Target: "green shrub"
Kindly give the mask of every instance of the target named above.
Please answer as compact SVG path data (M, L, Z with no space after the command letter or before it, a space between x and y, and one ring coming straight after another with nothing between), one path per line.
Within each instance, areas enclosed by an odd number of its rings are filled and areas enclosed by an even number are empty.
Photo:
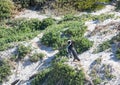
M0 51L3 51L14 47L15 46L11 45L9 44L10 43L6 44L0 46ZM0 44L1 44L1 43L0 42Z
M110 40L108 40L99 45L97 49L97 52L101 52L106 50L107 49L111 48L111 44L115 44L115 42L119 42L120 40L120 33L115 36Z
M93 83L96 85L101 83L101 80L98 76L97 78L93 80Z
M17 32L16 30L12 29L8 29L4 28L6 29L2 28L0 31L1 32L0 37L1 35L0 42L0 49L1 51L4 50L8 49L15 46L11 45L12 43L13 42L22 41L31 39L36 36L39 32L40 31L28 32L21 32L23 31ZM3 31L7 30L6 31L6 32ZM11 30L12 30L12 31L11 32Z
M81 53L86 51L89 50L90 46L91 48L93 44L93 42L88 40L89 39L83 37L79 38L81 37L76 38L78 37L72 39L75 43L75 47L78 53Z
M63 21L67 21L74 20L75 16L71 14L68 14L64 16Z
M10 43L15 42L27 40L31 39L40 33L41 21L37 19L29 19L31 20L23 19L17 19L15 20L11 20L6 23L7 26L9 26L8 28L6 27L0 27L0 50L5 50L11 47L9 44L12 44Z
M13 12L14 6L14 5L11 0L0 0L0 21L3 19L10 18Z
M23 45L19 45L18 48L17 53L18 51L18 59L22 59L23 58L29 53L30 53L31 50L30 47L27 47Z
M75 43L75 47L77 48L78 53L81 53L87 50L92 46L92 42L85 38L84 39L84 34L86 30L86 25L85 27L83 22L73 21L67 21L69 22L64 22L60 24L56 25L49 26L47 29L47 30L42 38L42 40L41 40L43 44L54 48L55 49L62 49L61 53L62 52L65 50L65 49L67 45L67 41L68 39L72 39Z
M40 30L41 28L41 21L37 19L29 19L31 20L26 20L26 21L20 24L19 29L23 31L25 30L26 31L31 31L32 29L32 31L36 30Z
M11 27L19 27L21 24L22 23L28 20L25 18L18 18L16 19L12 19L7 21L6 24L7 25Z
M25 8L27 8L31 6L35 6L39 4L41 4L41 5L47 1L48 0L13 0L14 2L14 4L15 2L18 7L20 4L20 7Z
M11 61L17 61L18 60L18 56L16 55L12 55L10 58Z
M36 6L36 8L44 10L42 11L46 10L46 8L50 9L55 10L54 13L55 14L57 15L62 14L76 13L78 11L84 11L88 10L91 11L100 9L104 7L105 5L102 3L107 3L111 1L112 0L85 0L87 1L81 0L74 0L76 1L70 0L52 0L52 2L48 0L12 0L17 4L20 4L23 8L25 7ZM20 5L16 5L18 6Z
M117 48L116 55L117 58L120 59L120 48Z
M100 4L105 2L106 3L110 2L110 0L85 0L87 1L81 0L82 1L78 0L74 1L72 0L66 1L68 0L62 1L64 0L56 0L56 5L53 6L57 8L61 7L59 8L64 8L71 7L71 6L75 9L80 11L91 10L99 9L105 6L103 5L105 4ZM59 5L58 6L58 4L59 4Z
M100 52L105 51L105 50L110 48L111 47L110 40L109 40L107 41L106 41L99 45L97 49L97 52Z
M56 8L60 8L65 9L66 7L66 10L69 6L70 8L68 9L72 8L76 10L82 11L89 10L90 11L100 9L104 7L104 4L102 3L107 3L111 1L112 0L85 0L87 1L83 0L74 0L76 1L70 0L56 0L55 3L56 4L52 7Z
M111 46L111 44L117 44L114 42L119 42L120 40L120 32L119 34L115 36L110 40L106 41L99 45L96 52L101 52L105 50L110 48ZM120 48L117 48L116 55L117 59L120 59ZM108 75L106 76L111 77L112 77L114 76Z
M93 20L98 20L102 22L105 20L109 19L114 18L114 14L103 14L99 15L93 16L92 17Z
M104 77L106 77L106 79L110 80L114 77L116 77L112 74L111 69L112 69L111 65L107 64L109 65L106 64L102 64L104 65L102 66L104 69Z
M118 0L116 2L116 9L119 10L120 8L120 1Z
M42 30L55 23L55 20L51 18L47 18L43 20L41 24L41 28L39 29L43 29Z
M52 66L53 65L59 62L60 63L64 63L68 61L68 58L63 55L62 56L60 52L56 54L52 62Z
M50 69L46 69L41 72L32 80L31 85L42 85L43 84L50 73L51 70Z
M106 69L105 72L105 76L107 79L111 79L115 76L113 75L112 75L109 69Z
M16 3L18 7L19 5L23 8L28 7L30 2L30 0L13 0L15 4Z
M44 82L44 85L60 85L58 84L63 85L84 85L84 82L85 76L82 70L77 71L77 72L72 68L69 66L62 63L56 63L58 64L54 64L52 68L50 69L52 70L46 71L48 72L44 71L40 72L38 76L34 78L32 82L31 81L31 85L42 85Z
M7 22L6 25L11 26L9 27L13 27L19 30L20 30L24 31L27 27L29 30L35 31L33 30L40 30L41 25L41 21L38 19L31 19L29 20L25 18L17 18L19 19L14 19Z
M37 61L44 58L45 54L41 53L35 53L31 56L30 57L30 61L34 62L38 62Z
M0 82L1 84L4 80L4 78L5 80L7 76L10 75L11 71L10 72L10 67L8 63L6 61L0 60Z
M119 42L120 40L120 33L118 34L111 39L111 43Z
M103 22L104 20L114 18L114 14L103 14L105 13L98 15L87 14L83 14L79 16L77 16L70 14L65 15L63 19L59 21L59 24L64 22L71 21L76 21L83 22L92 20L93 21L98 20L99 22Z

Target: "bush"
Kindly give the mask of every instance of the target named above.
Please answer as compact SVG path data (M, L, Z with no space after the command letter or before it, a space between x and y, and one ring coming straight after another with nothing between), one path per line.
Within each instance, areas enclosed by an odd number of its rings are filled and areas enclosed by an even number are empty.
M7 76L10 75L11 71L10 72L10 67L6 61L0 60L0 82L1 84L4 80L4 78L5 80Z
M41 28L39 29L43 29L42 30L55 23L55 20L51 18L47 18L43 20L41 24Z
M99 77L95 79L94 78L93 83L96 85L101 83L101 79Z
M47 1L45 0L13 0L16 4L18 7L19 5L23 8L27 8L31 6L33 6L44 3Z
M54 7L59 8L65 9L66 8L67 10L67 7L71 7L69 8L74 7L72 8L80 11L91 10L93 10L100 9L104 7L104 4L102 3L107 3L111 1L112 0L85 0L87 1L81 0L74 0L76 1L70 0L64 0L66 1L62 0L56 0L55 3L56 4L52 7L56 8Z
M45 54L41 53L35 53L31 56L30 57L30 61L34 62L38 62L37 61L44 58Z
M28 20L24 18L20 19L19 19L8 21L6 24L12 27L13 27L19 31L22 31L20 30L25 31L32 31L39 30L43 30L47 27L55 23L55 20L51 18L47 18L42 21L41 21L38 19L32 19Z
M81 53L86 51L89 50L90 46L91 48L93 44L93 42L88 40L89 39L83 37L79 38L81 37L76 38L78 37L74 38L73 39L75 43L75 47L78 53Z
M19 5L23 8L28 7L30 2L30 0L13 0L15 4L16 3L18 7Z
M0 21L3 19L10 18L13 12L14 6L14 5L11 0L0 0Z
M99 45L97 49L97 52L101 52L106 50L107 49L111 48L111 44L115 44L113 43L118 42L120 41L120 32L119 34L115 36L110 40L108 40Z
M83 22L73 21L66 21L68 22L64 22L62 23L57 25L53 25L48 27L47 30L42 38L41 42L45 45L52 47L55 49L62 49L61 53L62 52L65 50L65 49L67 45L67 41L68 39L72 39L75 43L75 47L77 48L78 53L81 53L87 50L92 46L92 42L87 39L84 38L84 34L86 30L86 27L85 27Z
M10 58L11 61L17 61L18 60L18 56L16 55L12 55Z
M25 57L28 53L30 53L31 50L30 47L27 47L23 45L19 45L18 48L17 52L18 50L18 59L21 59Z
M94 21L99 20L97 21L102 22L107 19L111 19L114 18L114 14L103 14L105 13L98 15L87 14L83 14L79 16L77 16L70 14L65 15L63 19L59 21L59 24L64 22L71 21L75 21L84 22L85 24L85 21Z
M115 77L111 72L109 65L104 65L105 75L106 78L110 80L111 79Z
M28 20L24 18L20 19L22 18L19 19L11 20L6 23L8 25L15 28L19 31L27 31L27 30L31 31L40 30L41 25L41 21L38 19L32 19Z
M50 69L52 70L46 71L48 72L44 71L40 72L37 77L35 77L31 83L31 85L42 85L44 82L44 85L60 85L58 84L63 85L84 85L84 82L85 76L82 70L77 71L77 72L69 66L62 63L56 63L58 64L54 64L52 68Z
M52 2L49 0L13 0L16 4L20 4L21 7L23 8L32 6L36 6L37 9L42 9L43 11L47 9L45 8L55 10L53 11L52 12L52 13L57 15L59 14L63 14L76 13L78 11L84 11L88 10L91 11L103 8L105 6L104 3L107 3L111 1L112 0L85 0L87 1L81 0L74 0L76 1L70 0L52 0ZM18 6L20 6L18 5L16 5Z
M32 80L31 85L42 85L45 81L47 77L50 73L51 70L49 69L45 69L41 72Z
M120 8L120 1L118 0L116 2L116 9L119 10Z
M74 20L74 18L77 18L75 16L71 14L68 14L64 16L63 21L67 21Z
M116 56L119 60L120 58L120 48L118 48L116 52Z
M41 28L41 21L37 19L31 19L29 20L24 21L26 22L21 23L21 25L19 27L20 30L25 31L23 30L27 31L27 27L28 29L28 30L32 31L31 30L33 31L36 30L40 30Z
M111 43L119 42L120 40L120 33L118 34L111 39Z
M15 20L11 20L6 23L7 26L9 26L8 28L4 27L0 27L0 50L5 50L11 47L9 44L13 42L28 40L34 37L38 34L40 33L41 21L37 19L29 19L31 20L23 19L19 19Z
M106 41L99 45L98 48L97 52L100 52L105 51L105 50L110 48L111 47L110 40L109 40L107 41Z
M15 47L13 46L8 43L8 44L1 45L0 47L0 51L2 51ZM0 44L1 44L1 43L0 42Z

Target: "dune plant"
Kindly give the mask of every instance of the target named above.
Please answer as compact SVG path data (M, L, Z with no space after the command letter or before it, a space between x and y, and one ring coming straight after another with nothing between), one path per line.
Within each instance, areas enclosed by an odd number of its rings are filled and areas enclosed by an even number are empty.
M31 56L30 57L30 61L35 62L36 62L43 59L45 56L45 54L43 53L35 53Z
M4 60L0 60L0 83L2 83L7 77L7 76L11 74L10 67L8 63Z
M14 10L14 5L12 1L10 0L0 0L0 21L4 19L9 18L11 17Z
M79 85L83 85L84 83L85 76L82 70L80 70L76 72L74 69L67 65L65 65L61 63L55 63L57 64L53 65L53 67L48 71L49 70L45 71L44 70L37 75L33 80L31 83L31 85L40 85L41 84L42 85L44 82L44 85L55 85L59 84L66 85L74 85L72 84Z
M19 45L17 50L18 54L17 53L18 59L23 59L26 55L30 53L31 50L29 46L27 47L21 44L22 45Z

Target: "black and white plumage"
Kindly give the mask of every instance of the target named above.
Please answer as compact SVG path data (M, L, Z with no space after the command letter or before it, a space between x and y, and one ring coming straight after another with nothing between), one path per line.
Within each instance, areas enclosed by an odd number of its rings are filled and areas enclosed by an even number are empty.
M79 59L76 51L73 45L73 41L72 40L68 40L68 42L67 51L69 55L74 57L73 61L75 61L77 59L79 61L81 60Z

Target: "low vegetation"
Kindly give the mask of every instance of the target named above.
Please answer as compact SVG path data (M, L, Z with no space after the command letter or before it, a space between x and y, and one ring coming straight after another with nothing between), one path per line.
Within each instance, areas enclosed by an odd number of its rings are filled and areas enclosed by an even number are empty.
M35 53L31 56L30 57L30 61L35 62L36 62L43 59L45 56L45 54L41 53Z
M59 14L64 13L62 14L67 13L68 13L72 12L76 10L79 11L83 11L88 10L86 11L96 10L100 9L104 7L104 3L108 3L112 0L86 0L88 1L80 0L82 1L77 0L73 1L74 0L51 0L53 1L45 0L25 0L27 1L22 0L18 1L19 0L12 0L17 4L19 4L16 6L20 6L19 8L21 7L22 8L26 7L35 6L40 9L44 10L46 6L49 10L49 8L53 10L55 10L55 12L59 12Z
M120 33L118 34L111 39L111 43L115 43L120 41Z
M11 74L10 68L9 64L5 61L4 60L0 60L0 83L2 83L5 79L6 81L7 76Z
M16 51L16 54L13 54L10 59L10 60L14 61L18 61L19 60L24 59L25 56L31 52L31 50L30 46L26 46L22 44L18 45L18 47Z
M41 72L32 80L31 85L43 85L41 84L48 85L74 85L72 84L77 85L84 85L86 83L85 80L85 75L82 69L78 70L74 69L66 64L65 63L67 60L68 59L62 56L58 56L60 55L58 53L53 60L51 66Z
M23 19L19 19L7 21L8 22L4 23L6 25L2 26L0 26L0 51L5 50L11 47L14 47L10 45L14 42L23 41L31 39L37 35L44 29L48 26L54 23L50 21L54 20L50 18L46 18L48 19L43 20L43 22L37 19L29 19L31 20ZM9 27L4 26L7 25Z
M73 14L69 14L65 15L63 19L60 21L58 22L61 23L67 21L82 21L83 22L92 20L90 21L96 21L96 19L99 23L105 21L103 20L114 18L114 14L103 14L105 13L98 15L87 14L83 14L80 16L74 16Z
M98 76L97 78L93 80L93 83L96 85L101 83L102 81Z
M40 85L41 84L42 85L45 81L51 70L50 69L46 69L41 72L32 80L31 85Z
M43 85L41 84L48 85L74 85L72 84L79 85L84 85L85 81L84 83L85 76L82 70L75 71L74 69L69 66L62 63L58 63L54 64L49 70L44 70L37 75L33 80L31 83L31 85Z
M73 39L71 40L75 41L75 46L77 49L78 53L81 53L87 50L92 46L92 42L90 41L86 38L84 38L84 34L86 30L86 26L83 25L85 24L81 21L82 22L76 21L67 21L54 25L52 25L47 28L45 33L41 40L43 44L54 48L55 49L60 49L64 50L66 46L68 38L69 39Z
M107 41L106 41L99 45L98 50L97 48L97 52L101 52L106 50L107 49L111 48L111 45L109 40Z
M23 45L19 45L17 50L18 54L17 53L18 59L22 59L23 58L28 54L29 54L31 50L29 46L28 47Z
M53 24L55 24L55 20L51 18L47 18L42 21L40 29L42 29L42 30Z
M117 48L116 55L117 58L120 59L120 48Z
M0 0L0 21L4 19L6 19L11 17L14 10L14 5L12 1L10 0Z
M91 68L90 74L89 74L92 78L92 80L95 85L100 84L104 82L106 81L104 80L108 80L109 81L115 77L112 72L113 72L113 69L111 65L109 64L103 64L102 62L102 58L97 58L94 62L94 63ZM102 68L102 69L101 70L101 68Z
M120 10L120 1L118 0L116 2L116 9L119 10Z
M110 40L108 40L104 42L97 47L96 53L105 51L107 49L111 48L111 45L114 44L115 44L120 41L120 32L119 34L115 36Z

